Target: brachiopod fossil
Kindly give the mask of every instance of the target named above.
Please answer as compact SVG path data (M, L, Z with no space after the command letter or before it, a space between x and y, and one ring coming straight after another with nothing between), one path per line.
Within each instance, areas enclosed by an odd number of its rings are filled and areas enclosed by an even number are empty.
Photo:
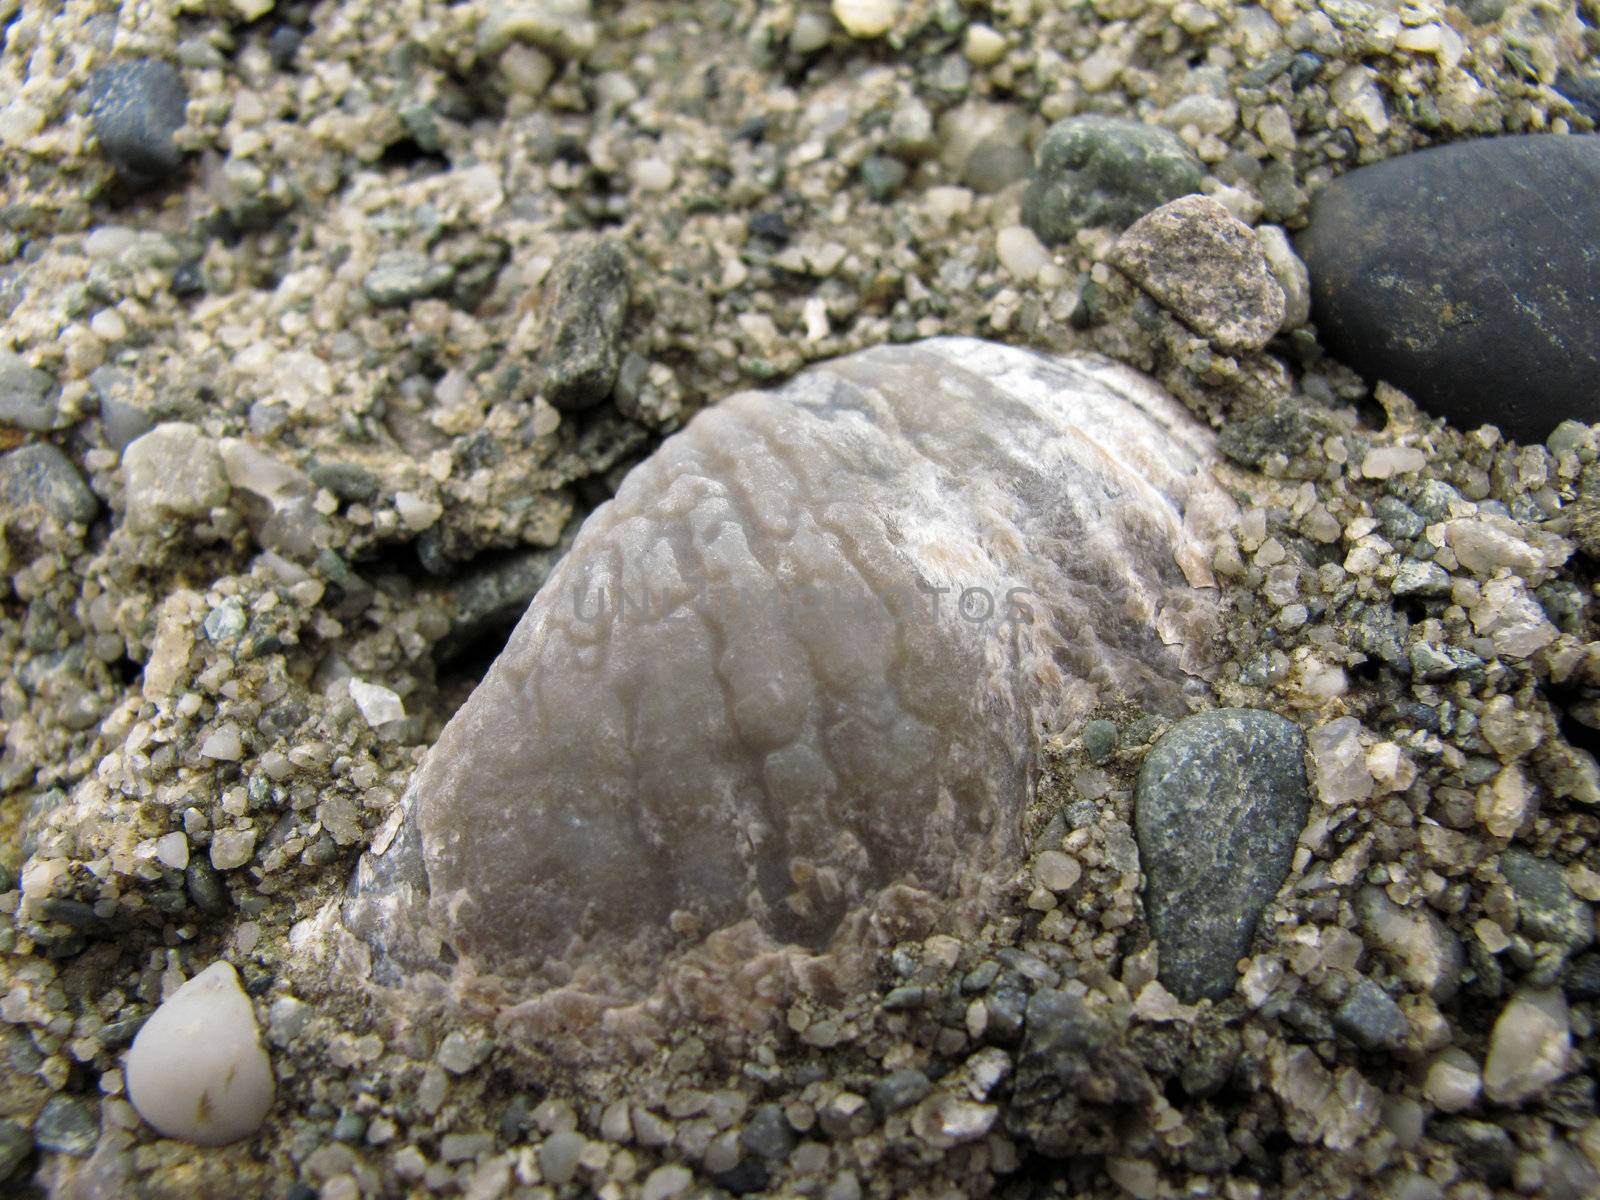
M753 922L765 943L822 948L863 928L857 918L888 895L972 896L1016 866L1036 744L1116 693L1163 712L1183 712L1216 617L1209 567L1213 536L1233 507L1210 473L1211 435L1139 374L1095 358L1060 359L967 338L871 349L811 368L773 392L743 392L702 413L629 475L613 500L594 512L475 693L455 716L413 779L394 825L362 862L344 915L393 970L460 955L500 974L550 983L586 978L607 995L636 997L653 985L663 961L695 934Z

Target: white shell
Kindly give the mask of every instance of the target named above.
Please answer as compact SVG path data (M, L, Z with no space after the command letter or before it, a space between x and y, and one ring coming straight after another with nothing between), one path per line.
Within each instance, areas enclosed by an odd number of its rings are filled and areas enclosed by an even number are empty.
M774 942L825 948L896 887L943 899L977 895L1016 864L1039 739L1079 722L1099 701L1119 696L1174 715L1188 708L1217 618L1209 561L1233 505L1211 476L1212 435L1143 376L1098 358L1060 359L970 338L872 349L813 367L775 391L741 393L702 413L629 475L612 501L594 512L474 694L452 720L407 790L399 835L362 861L345 917L360 934L398 961L439 962L439 943L492 969L535 974L552 958L593 970L613 994L638 994L689 930L714 931L752 920Z

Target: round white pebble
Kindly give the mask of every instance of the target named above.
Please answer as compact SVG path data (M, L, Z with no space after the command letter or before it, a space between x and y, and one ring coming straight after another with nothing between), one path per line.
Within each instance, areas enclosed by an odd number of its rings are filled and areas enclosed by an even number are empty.
M900 0L833 0L832 9L835 17L851 36L859 38L876 38L884 35L892 28L899 15Z
M232 965L218 961L188 981L163 1002L139 1031L125 1060L125 1077L129 1098L141 1117L163 1135L199 1145L222 1145L249 1136L260 1126L272 1104L275 1084L267 1056L261 1044L254 1013Z
M674 182L675 176L672 166L663 159L651 157L639 160L632 165L633 182L642 190L649 192L662 192L670 189Z
M1022 281L1032 281L1052 260L1052 255L1030 228L1022 225L1012 225L999 230L996 236L996 252L1001 265L1014 277Z

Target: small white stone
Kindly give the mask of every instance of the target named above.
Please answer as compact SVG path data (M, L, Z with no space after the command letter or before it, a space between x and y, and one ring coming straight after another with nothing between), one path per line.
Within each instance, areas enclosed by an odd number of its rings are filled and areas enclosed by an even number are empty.
M254 851L256 836L254 829L220 831L214 834L209 853L210 861L213 867L219 870L235 869L250 861Z
M832 9L834 16L851 36L859 38L875 38L883 36L892 28L899 15L900 9L899 0L833 0Z
M127 334L126 324L122 317L112 309L103 309L92 317L89 323L90 330L103 341L114 342L122 340Z
M177 989L140 1028L125 1061L125 1078L130 1100L141 1117L163 1135L199 1145L221 1145L249 1136L260 1126L273 1102L274 1082L271 1067L260 1040L254 1012L230 963L216 962Z
M1503 838L1512 838L1525 819L1533 794L1531 787L1521 770L1515 763L1501 770L1492 782L1480 787L1477 795L1476 816L1492 836Z
M1457 1047L1441 1051L1428 1068L1423 1087L1424 1096L1441 1111L1452 1113L1461 1111L1476 1103L1482 1088L1482 1080L1478 1067L1469 1054Z
M1330 807L1360 802L1371 796L1374 782L1359 740L1360 722L1354 717L1339 717L1315 729L1308 738L1313 760L1315 783L1320 801Z
M1438 54L1444 46L1444 39L1442 27L1434 23L1415 27L1402 29L1396 37L1395 44L1397 49L1414 53Z
M1422 451L1414 447L1375 447L1368 452L1362 463L1362 474L1369 479L1387 479L1396 475L1412 473L1421 469L1428 461Z
M367 682L352 676L348 682L348 692L370 727L377 728L388 723L405 719L406 713L402 700L396 693L385 687Z
M825 17L809 9L796 14L788 39L790 50L797 55L806 56L825 48L828 44L832 31L831 26Z
M683 1194L693 1184L693 1175L688 1169L679 1165L664 1165L653 1170L645 1179L639 1193L642 1200L670 1200Z
M1142 1160L1119 1157L1108 1157L1105 1161L1106 1172L1121 1189L1135 1200L1153 1200L1162 1194L1161 1175L1155 1164Z
M1525 658L1553 642L1560 634L1545 617L1544 611L1520 580L1513 577L1491 579L1482 589L1479 600L1471 606L1470 615L1475 632L1492 640L1497 655L1510 658Z
M1493 1029L1483 1075L1484 1091L1489 1100L1499 1104L1518 1104L1539 1094L1567 1073L1570 1047L1569 1013L1560 990L1524 988L1516 993L1501 1014Z
M200 753L203 757L223 761L239 761L243 754L242 740L238 728L231 724L226 724L213 731L201 744Z
M500 56L499 63L501 73L514 91L524 96L539 96L545 89L554 75L555 67L551 59L537 48L521 43L517 43L508 47Z
M633 181L643 192L663 192L671 188L675 180L675 174L672 166L663 159L651 157L639 160L632 164L631 170Z
M1296 329L1310 318L1310 284L1308 270L1304 263L1295 253L1285 230L1278 225L1263 225L1256 228L1255 232L1274 277L1285 294L1285 315L1280 329ZM1336 525L1330 536L1317 538L1322 541L1330 542L1336 539L1339 532ZM1333 520L1325 510L1319 507L1320 521L1325 522Z
M1005 55L1006 43L1004 36L986 24L976 23L969 26L965 32L963 44L963 55L976 66L988 66L998 61Z
M999 230L996 236L996 254L1001 265L1014 277L1023 282L1034 280L1040 271L1053 260L1050 252L1031 229L1021 224L1008 226Z
M432 526L442 515L443 507L436 501L428 499L413 491L402 490L395 493L394 500L396 511L407 528L416 532L420 532Z
M225 503L230 489L216 444L193 425L181 421L162 424L128 444L122 455L128 525L136 530L154 530L169 516L195 517L205 515L210 508Z
M187 867L190 855L188 840L183 832L179 831L165 835L156 841L156 857L164 865L171 869L182 870Z

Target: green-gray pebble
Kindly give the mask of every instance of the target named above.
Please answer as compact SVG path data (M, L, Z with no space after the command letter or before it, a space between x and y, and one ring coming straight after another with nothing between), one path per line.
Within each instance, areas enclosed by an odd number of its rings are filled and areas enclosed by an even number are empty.
M1093 115L1068 117L1052 126L1038 145L1034 167L1022 204L1022 220L1049 245L1068 241L1081 229L1095 227L1126 228L1142 215L1179 196L1198 192L1205 172L1202 165L1181 139L1166 129L1124 119Z
M1146 878L1146 907L1159 948L1160 981L1184 1002L1227 997L1235 985L1237 960L1247 952L1257 921L1287 876L1297 839L1309 813L1311 799L1304 766L1305 738L1298 725L1273 713L1250 709L1221 709L1189 716L1172 726L1149 751L1137 780L1134 827Z

